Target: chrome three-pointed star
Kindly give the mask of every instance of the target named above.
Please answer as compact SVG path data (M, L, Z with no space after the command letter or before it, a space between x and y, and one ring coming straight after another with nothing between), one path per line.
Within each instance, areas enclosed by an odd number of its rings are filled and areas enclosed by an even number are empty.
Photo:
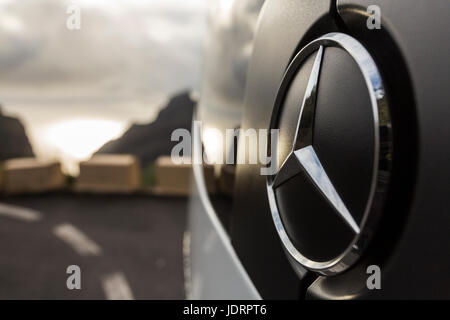
M341 217L351 228L357 235L361 230L352 216L334 187L320 161L312 145L313 135L313 127L316 104L317 89L323 52L322 45L319 49L315 59L310 77L308 82L297 125L296 134L290 154L280 168L273 181L271 186L274 190L283 183L303 171L306 173L330 204Z

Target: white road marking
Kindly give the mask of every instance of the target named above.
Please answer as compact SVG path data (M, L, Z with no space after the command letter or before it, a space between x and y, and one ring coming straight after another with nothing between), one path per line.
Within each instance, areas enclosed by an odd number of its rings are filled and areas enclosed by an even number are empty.
M123 273L121 272L116 272L111 274L105 275L102 279L102 283L103 289L108 300L134 300L133 294Z
M86 235L74 226L68 223L64 223L56 226L53 230L54 234L74 249L78 253L83 256L94 255L100 255L102 251L99 245L98 245Z
M17 219L22 220L28 222L34 222L39 221L42 217L41 213L32 209L20 207L12 205L6 204L0 204L0 216L3 216Z

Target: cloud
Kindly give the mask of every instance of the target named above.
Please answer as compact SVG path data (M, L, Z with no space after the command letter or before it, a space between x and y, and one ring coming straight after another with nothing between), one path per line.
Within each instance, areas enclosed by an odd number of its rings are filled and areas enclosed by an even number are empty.
M147 1L127 0L78 0L73 1L51 0L23 0L14 2L0 1L0 78L0 98L13 104L17 101L21 103L48 102L52 99L57 102L75 100L80 102L92 98L110 100L144 100L163 95L185 88L197 87L200 77L200 68L203 49L203 39L205 31L207 0L151 0ZM77 4L81 10L81 30L66 29L67 7L71 4Z

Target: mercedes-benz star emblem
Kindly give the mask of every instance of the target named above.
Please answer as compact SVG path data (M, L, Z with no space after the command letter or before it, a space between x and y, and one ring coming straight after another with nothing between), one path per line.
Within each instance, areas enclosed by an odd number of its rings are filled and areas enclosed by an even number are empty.
M377 67L374 61L366 49L355 39L345 34L339 33L330 33L310 43L297 54L287 70L280 88L271 121L271 129L279 128L279 115L282 109L286 92L307 58L315 54L313 65L308 80L304 97L298 99L299 117L290 153L279 168L277 174L268 177L267 182L268 197L272 215L276 228L284 246L290 256L303 266L324 275L332 275L343 271L355 263L366 246L368 241L372 234L381 209L380 202L384 200L380 196L385 187L389 169L385 165L385 159L390 158L391 151L390 124L389 116L382 80ZM346 205L324 167L314 147L314 128L317 100L317 94L320 89L319 82L324 54L327 47L333 47L341 49L351 56L362 74L370 99L370 105L366 106L371 109L375 132L371 133L374 137L373 164L370 191L366 207L361 219L356 219ZM292 235L288 233L277 196L277 190L286 182L300 174L304 175L320 196L320 201L324 201L339 218L340 223L345 224L351 234L348 238L345 249L338 254L325 260L312 258L301 251L292 239ZM325 238L320 246L328 246L327 241L334 241ZM300 236L299 242L309 240ZM316 212L306 212L310 216L314 216ZM387 144L389 148L379 148ZM382 175L384 183L379 182ZM299 203L300 211L303 204ZM387 127L388 135L384 132ZM302 201L300 196L298 201Z

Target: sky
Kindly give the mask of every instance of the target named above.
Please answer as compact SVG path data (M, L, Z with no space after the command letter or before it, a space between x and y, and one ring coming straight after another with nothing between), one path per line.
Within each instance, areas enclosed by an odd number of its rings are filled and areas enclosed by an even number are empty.
M86 158L107 140L120 136L132 122L147 122L152 121L169 96L181 90L188 89L198 90L200 83L209 0L0 0L0 100L5 114L18 116L24 123L36 154L43 158L60 157L66 161L67 171L75 170L73 164L67 164L72 159L78 160ZM73 12L66 13L69 5L76 5L80 10L80 30L69 30L65 24ZM66 148L72 143L72 151Z

